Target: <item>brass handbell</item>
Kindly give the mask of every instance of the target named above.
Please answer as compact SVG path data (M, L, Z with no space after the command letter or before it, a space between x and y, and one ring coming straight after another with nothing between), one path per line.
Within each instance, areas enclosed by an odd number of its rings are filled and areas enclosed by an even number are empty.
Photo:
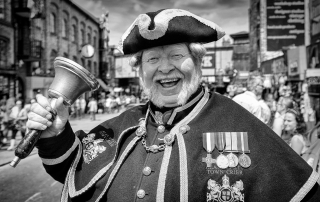
M56 98L63 97L65 106L71 106L79 96L86 92L90 91L94 91L99 88L99 84L95 77L88 71L83 67L75 62L69 59L62 57L57 57L54 61L55 75L54 79L49 88L48 91L49 98ZM41 135L42 131L36 130L30 130L21 141L18 145L15 151L15 157L10 164L12 167L16 167L20 160L27 157L30 154ZM53 111L52 114L56 114Z

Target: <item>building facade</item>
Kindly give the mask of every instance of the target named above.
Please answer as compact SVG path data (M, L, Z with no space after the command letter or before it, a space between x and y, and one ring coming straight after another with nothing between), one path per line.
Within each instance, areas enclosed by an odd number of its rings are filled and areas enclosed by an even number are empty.
M13 14L11 7L11 0L0 0L0 97L6 96L7 97L15 97L19 95L22 95L23 91L23 84L21 75L16 73L20 73L18 70L20 65L16 57L17 53L16 49L17 50L15 41L17 33L15 29L17 25L13 19L14 12Z
M98 78L100 72L99 68L104 55L100 53L102 44L102 30L99 19L86 12L73 2L69 0L37 0L33 1L23 0L3 0L5 7L5 13L3 18L8 20L4 22L5 29L1 28L0 37L0 44L6 43L7 51L0 53L9 56L5 61L1 61L1 66L6 66L6 71L1 71L0 75L4 77L6 75L14 75L14 86L15 92L11 93L10 89L14 87L9 86L9 94L16 96L21 95L21 99L30 98L34 97L36 93L40 92L47 96L47 90L54 78L54 71L53 62L56 57L61 56L72 60L78 63L84 67ZM96 52L91 59L82 57L80 52L83 45L90 44L94 47ZM10 82L10 77L7 76Z

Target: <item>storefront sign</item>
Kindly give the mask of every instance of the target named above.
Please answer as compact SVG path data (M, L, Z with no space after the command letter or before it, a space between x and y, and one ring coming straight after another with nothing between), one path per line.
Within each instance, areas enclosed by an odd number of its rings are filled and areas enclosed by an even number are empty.
M275 58L265 61L261 63L261 70L263 74L274 74L283 73L287 72L287 68L284 63L284 57L282 56Z
M207 54L203 57L202 64L202 72L203 76L210 76L215 75L215 54L213 53L209 53Z
M297 46L304 45L305 31L304 25L305 23L305 11L304 13L305 5L304 0L268 0L267 3L267 51L277 51L282 50L282 48L294 45Z

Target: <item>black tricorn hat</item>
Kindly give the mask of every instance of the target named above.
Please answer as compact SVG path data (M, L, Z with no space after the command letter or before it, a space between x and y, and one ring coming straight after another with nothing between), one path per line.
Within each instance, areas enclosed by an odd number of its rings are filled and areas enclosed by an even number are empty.
M122 36L118 49L126 55L136 53L142 50L160 46L168 45L187 42L209 43L210 42L216 41L223 37L225 33L222 29L213 22L200 17L187 11L179 9L163 9L158 11L144 14L140 14Z

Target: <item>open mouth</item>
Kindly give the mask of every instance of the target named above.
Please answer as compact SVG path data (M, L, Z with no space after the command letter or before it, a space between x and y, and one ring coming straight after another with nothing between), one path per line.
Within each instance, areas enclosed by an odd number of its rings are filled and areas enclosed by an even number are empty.
M172 79L165 79L156 81L163 87L166 88L172 87L178 84L178 82L182 79L178 78L174 78Z

